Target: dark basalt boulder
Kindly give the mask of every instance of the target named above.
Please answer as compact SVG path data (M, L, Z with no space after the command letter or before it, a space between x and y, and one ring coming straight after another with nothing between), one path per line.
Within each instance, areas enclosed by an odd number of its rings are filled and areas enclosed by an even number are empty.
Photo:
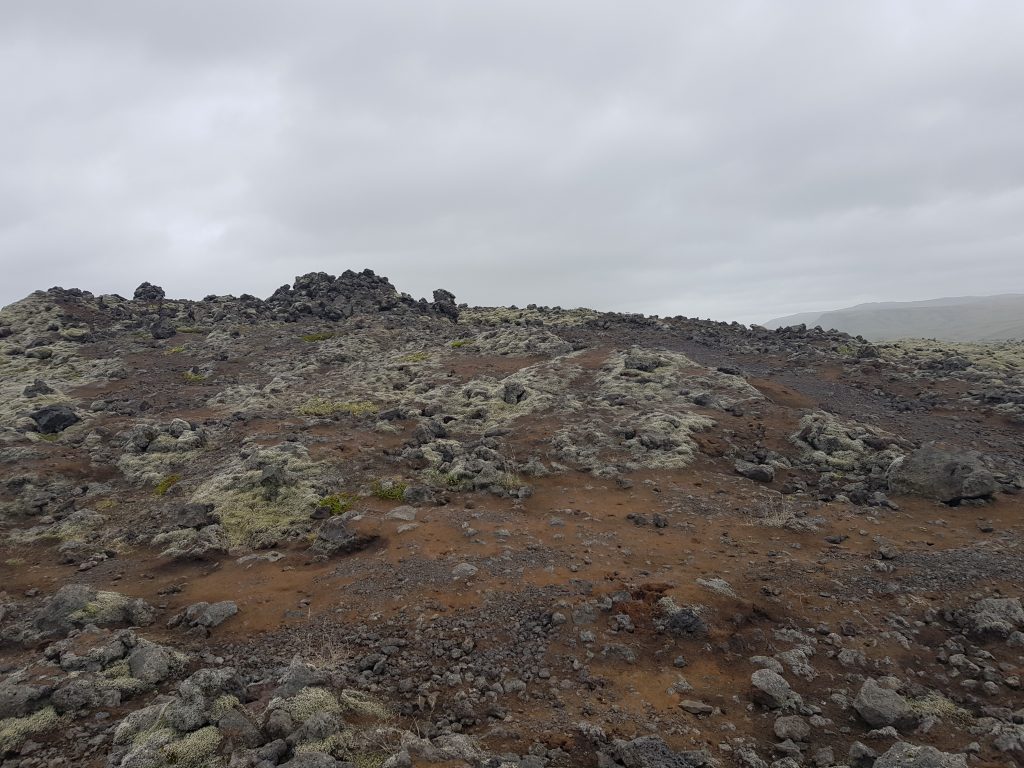
M39 431L45 434L55 434L61 432L81 420L71 407L64 405L47 405L30 414L30 418L37 424Z
M929 445L921 448L904 457L895 460L889 467L886 474L889 490L897 494L924 496L948 503L955 503L965 499L975 499L991 496L998 488L995 478L976 453L951 453Z

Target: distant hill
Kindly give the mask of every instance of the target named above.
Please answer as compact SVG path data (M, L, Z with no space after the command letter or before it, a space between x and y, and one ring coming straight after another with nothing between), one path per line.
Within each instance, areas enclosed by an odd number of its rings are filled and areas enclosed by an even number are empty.
M847 308L822 312L802 313L774 319L764 324L769 329L804 324L809 327L820 326L826 329L832 328L878 341L905 338L933 338L952 341L997 341L1011 339L1024 339L1024 294L1004 294L984 297L954 297L912 302L866 303Z

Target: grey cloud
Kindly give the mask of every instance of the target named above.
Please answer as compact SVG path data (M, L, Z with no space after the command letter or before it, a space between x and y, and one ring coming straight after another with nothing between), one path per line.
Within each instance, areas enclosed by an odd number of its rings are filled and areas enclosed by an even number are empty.
M757 321L771 316L854 303L1024 289L1024 51L1018 43L1024 9L1018 2L794 3L542 2L275 3L265 2L146 3L111 1L7 3L0 10L0 93L7 109L0 130L0 304L54 283L125 294L144 279L161 282L172 296L270 291L302 271L372 267L417 296L443 285L472 303L543 303Z

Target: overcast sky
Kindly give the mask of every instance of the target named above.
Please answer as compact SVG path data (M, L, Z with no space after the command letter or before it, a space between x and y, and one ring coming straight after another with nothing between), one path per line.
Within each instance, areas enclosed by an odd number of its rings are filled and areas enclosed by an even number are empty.
M871 301L1024 291L1024 3L1014 0L644 2L632 0L342 2L32 0L0 3L0 305L52 284L127 295L145 279L178 297L247 292L265 296L301 272L372 268L417 297L443 286L471 304L554 304L757 322L781 314Z

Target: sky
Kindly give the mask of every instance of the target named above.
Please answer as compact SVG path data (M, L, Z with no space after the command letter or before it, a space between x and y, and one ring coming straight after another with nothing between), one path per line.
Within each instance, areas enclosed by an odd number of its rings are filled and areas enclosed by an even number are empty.
M1024 4L1016 0L863 0L835 3L818 0L558 0L425 0L384 2L224 0L36 0L0 3L0 305L53 285L128 295L145 279L176 297L250 293L265 296L304 272L371 268L417 298L441 286L474 305L537 304L757 322L781 315L861 303L1024 291Z

